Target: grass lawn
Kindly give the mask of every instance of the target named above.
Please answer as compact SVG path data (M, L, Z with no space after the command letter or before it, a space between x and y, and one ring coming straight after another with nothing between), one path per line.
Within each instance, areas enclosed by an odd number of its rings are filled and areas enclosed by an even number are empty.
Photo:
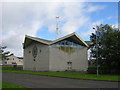
M19 85L18 85L6 82L2 82L2 86L3 90L5 88L27 88Z
M72 78L85 79L99 80L103 80L114 81L120 81L120 76L118 75L99 75L98 77L94 74L80 74L76 73L64 72L38 72L26 71L12 70L4 70L1 72L10 72L17 73L30 74L41 75L52 76L61 77Z

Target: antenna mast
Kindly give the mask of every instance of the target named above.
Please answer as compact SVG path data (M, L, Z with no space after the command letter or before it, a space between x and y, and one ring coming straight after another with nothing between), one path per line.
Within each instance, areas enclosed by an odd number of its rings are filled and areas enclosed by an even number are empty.
M59 16L56 16L56 24L57 22L56 27L56 39L60 38L59 37L59 30L58 26L59 20Z

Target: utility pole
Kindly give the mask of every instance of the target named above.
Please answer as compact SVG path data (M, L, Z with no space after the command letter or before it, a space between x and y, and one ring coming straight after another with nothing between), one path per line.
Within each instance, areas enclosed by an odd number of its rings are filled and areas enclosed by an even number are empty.
M97 70L97 77L99 75L99 71L98 60L98 32L97 34L98 31L94 28L92 29L95 29L96 35L96 58Z
M59 22L59 16L56 16L56 39L60 38L59 37L59 30L58 26Z

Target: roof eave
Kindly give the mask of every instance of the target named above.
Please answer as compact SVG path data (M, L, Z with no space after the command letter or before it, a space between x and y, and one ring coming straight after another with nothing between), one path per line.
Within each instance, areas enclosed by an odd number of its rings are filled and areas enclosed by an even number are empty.
M57 39L58 40L54 40L54 41L50 43L50 45L60 41L70 37L74 35L74 33L72 33L70 34L65 36Z
M86 47L90 47L78 36L75 32L73 33L72 33L68 35L63 37L56 40L51 43L50 44L50 45L60 41L73 36L75 35Z
M25 36L25 40L27 39L28 39L39 42L46 45L49 45L49 43L44 42L40 40L38 40L33 37L26 35ZM25 47L25 42L24 40L23 47L24 50L26 46Z
M80 42L81 40L83 44L87 47L89 47L86 43L86 42L81 39L75 32L74 35L76 35L79 40L80 38Z

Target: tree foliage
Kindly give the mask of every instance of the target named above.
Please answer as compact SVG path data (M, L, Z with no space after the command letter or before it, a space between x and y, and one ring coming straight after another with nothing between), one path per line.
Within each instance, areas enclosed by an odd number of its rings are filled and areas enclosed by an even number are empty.
M96 58L97 56L98 62L99 66L100 64L100 68L102 71L100 72L105 73L119 73L120 67L119 69L120 61L120 30L116 28L106 24L107 25L102 25L102 24L98 26L96 26L96 33L92 33L92 36L91 34L90 38L93 43L93 44L90 49L91 49L91 57Z
M0 46L0 60L5 60L7 55L11 52L7 51L5 53L4 49L8 48L5 46Z

